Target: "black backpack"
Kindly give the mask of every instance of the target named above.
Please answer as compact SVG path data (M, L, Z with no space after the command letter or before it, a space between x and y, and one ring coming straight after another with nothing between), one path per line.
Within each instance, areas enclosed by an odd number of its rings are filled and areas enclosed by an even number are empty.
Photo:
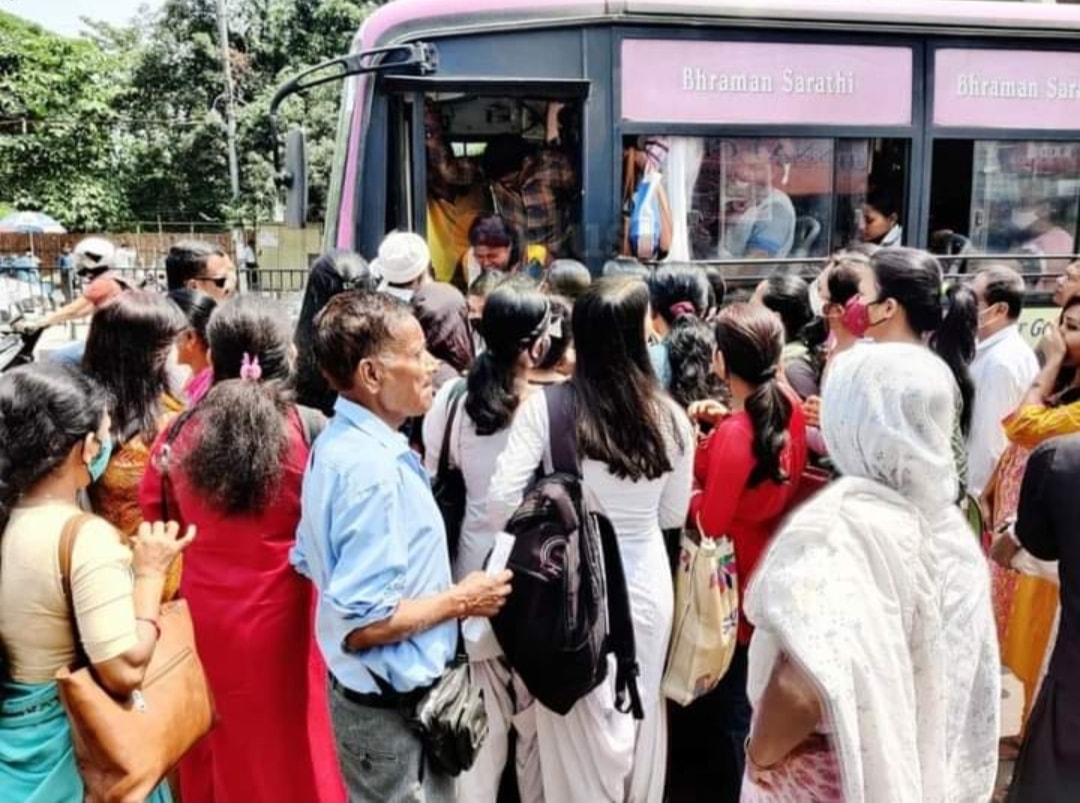
M503 609L490 622L509 665L519 674L532 695L552 711L565 716L575 703L606 680L609 653L614 653L617 662L616 707L638 719L644 718L636 681L638 672L629 599L616 535L610 520L590 506L583 486L577 454L574 391L569 383L544 388L550 423L550 451L552 472L538 479L504 529L516 538L507 565L514 573L512 591Z

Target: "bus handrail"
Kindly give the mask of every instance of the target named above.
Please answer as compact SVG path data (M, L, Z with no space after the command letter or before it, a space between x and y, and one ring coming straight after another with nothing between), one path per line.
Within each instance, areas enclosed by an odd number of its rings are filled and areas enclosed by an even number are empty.
M422 74L431 74L437 70L438 54L434 46L424 42L415 42L405 44L374 48L331 59L304 70L280 86L270 101L268 113L272 139L274 143L274 161L275 175L282 181L287 182L289 177L281 175L280 150L278 143L278 113L281 103L288 97L321 85L355 75L399 69L415 68ZM392 53L404 54L404 59L384 60L371 64L372 59ZM325 75L318 75L332 68L341 68Z

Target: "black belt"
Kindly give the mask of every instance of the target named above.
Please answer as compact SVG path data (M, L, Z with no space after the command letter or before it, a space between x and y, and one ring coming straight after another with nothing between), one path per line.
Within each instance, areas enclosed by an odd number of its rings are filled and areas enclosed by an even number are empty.
M384 691L379 693L363 693L355 691L343 685L331 674L330 679L331 686L336 690L348 701L361 706L382 709L404 709L414 707L431 688L431 685L405 692L399 692L386 685Z

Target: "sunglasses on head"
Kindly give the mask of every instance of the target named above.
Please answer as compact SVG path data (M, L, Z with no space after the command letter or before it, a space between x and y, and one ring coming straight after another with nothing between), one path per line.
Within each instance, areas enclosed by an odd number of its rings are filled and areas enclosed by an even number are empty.
M197 281L212 282L218 289L224 289L228 283L229 277L225 276L218 277L198 276L194 278Z

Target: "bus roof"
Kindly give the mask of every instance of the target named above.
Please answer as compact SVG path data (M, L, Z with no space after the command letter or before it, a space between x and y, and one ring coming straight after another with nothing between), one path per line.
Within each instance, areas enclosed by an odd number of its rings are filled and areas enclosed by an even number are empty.
M734 24L828 27L843 25L861 29L928 29L938 33L1073 37L1080 28L1080 6L1025 2L988 2L976 0L912 0L902 3L867 4L864 0L635 0L477 0L396 0L376 10L363 24L353 44L356 50L427 36L442 36L531 24L539 27L603 21L654 22L729 21Z

